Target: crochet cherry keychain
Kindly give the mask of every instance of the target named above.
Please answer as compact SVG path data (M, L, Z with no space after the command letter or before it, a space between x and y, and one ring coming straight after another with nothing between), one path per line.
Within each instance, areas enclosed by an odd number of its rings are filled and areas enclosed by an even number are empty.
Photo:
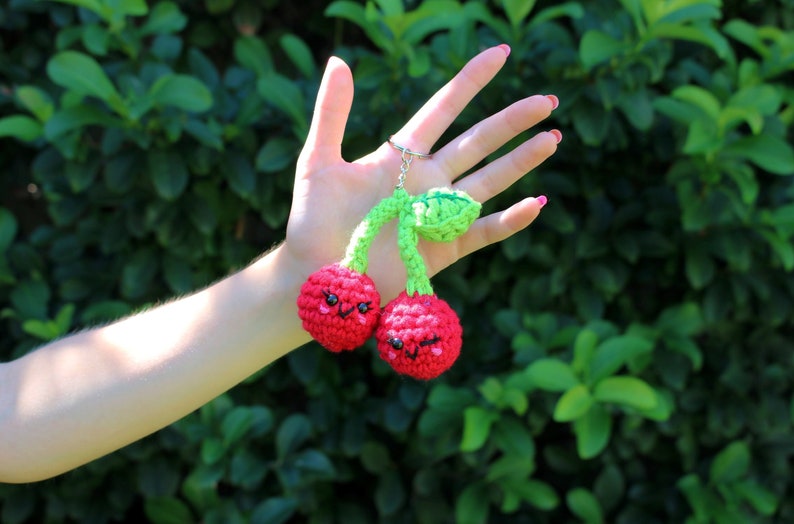
M331 351L351 350L361 345L375 332L380 357L399 373L426 380L436 377L451 367L459 355L462 342L462 330L458 317L446 302L435 295L426 272L426 267L417 246L420 237L436 242L450 242L465 232L478 216L481 206L464 192L445 188L435 188L413 197L403 187L413 158L430 158L428 154L414 152L389 140L389 144L401 152L402 163L398 183L392 196L385 198L371 210L355 230L342 261L322 268L311 275L303 285L298 300L298 311L304 327L318 342ZM406 289L383 309L379 308L380 296L366 271L368 266L367 254L374 238L382 227L394 218L398 219L398 248L407 273Z

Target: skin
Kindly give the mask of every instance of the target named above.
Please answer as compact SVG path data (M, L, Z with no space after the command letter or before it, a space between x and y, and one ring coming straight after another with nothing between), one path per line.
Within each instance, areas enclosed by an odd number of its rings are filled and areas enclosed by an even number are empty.
M342 159L341 144L353 97L353 79L350 69L339 58L331 58L323 77L308 138L297 163L293 201L285 241L246 268L205 289L106 326L83 331L51 343L17 360L0 364L0 482L15 483L39 481L73 469L161 429L223 393L263 367L311 340L301 327L294 302L307 275L325 265L341 260L352 229L381 198L392 193L401 155L387 143L352 164ZM505 189L554 153L561 136L558 131L541 132L478 171L462 175L510 139L547 118L556 103L555 97L538 95L525 98L481 122L435 152L432 158L413 162L405 188L414 195L440 185L466 191L482 203ZM479 53L394 135L393 141L415 151L432 151L437 140L474 96L493 78L506 61L510 49L501 45ZM431 276L469 253L506 238L529 225L537 216L545 199L529 197L498 213L479 218L465 235L449 244L419 243ZM370 251L370 272L386 304L405 287L405 273L396 248L396 230L381 233Z

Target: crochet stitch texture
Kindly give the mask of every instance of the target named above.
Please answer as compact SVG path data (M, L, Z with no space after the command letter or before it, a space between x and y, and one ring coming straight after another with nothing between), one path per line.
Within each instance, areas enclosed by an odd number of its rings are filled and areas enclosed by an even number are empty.
M436 296L429 280L424 261L418 250L419 236L434 242L450 242L465 232L478 216L481 206L465 193L446 188L437 188L413 197L399 186L392 196L385 198L369 212L353 233L343 260L337 264L326 266L311 275L303 285L298 300L298 312L305 329L326 348L334 352L354 349L364 343L374 332L380 357L397 372L423 380L433 379L450 368L459 356L462 343L462 328L456 314L446 302ZM382 227L394 218L398 218L397 245L407 273L406 290L381 310L380 297L372 280L365 274L368 267L367 253L374 239Z

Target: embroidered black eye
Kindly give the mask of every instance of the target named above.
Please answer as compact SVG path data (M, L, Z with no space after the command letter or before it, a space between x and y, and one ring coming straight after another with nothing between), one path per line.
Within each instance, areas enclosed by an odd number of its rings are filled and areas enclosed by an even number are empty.
M326 300L326 304L330 306L335 306L338 302L338 297L334 294L331 293L327 291L323 291L324 296L325 294Z
M440 341L440 337L436 335L435 334L433 338L422 341L419 345L423 347L435 344Z
M363 302L358 304L358 310L361 314L365 314L369 309L369 304L370 306L371 302L367 302L365 303Z
M389 338L388 342L394 349L398 350L402 349L404 345L402 340L398 338Z

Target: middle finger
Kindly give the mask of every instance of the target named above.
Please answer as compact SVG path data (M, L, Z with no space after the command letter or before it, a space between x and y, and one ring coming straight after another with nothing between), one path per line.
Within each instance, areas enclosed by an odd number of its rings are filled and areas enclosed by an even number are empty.
M474 166L520 133L534 126L549 116L556 105L556 97L536 95L519 101L473 126L461 135L446 145L434 155L434 160L439 163L452 181Z

